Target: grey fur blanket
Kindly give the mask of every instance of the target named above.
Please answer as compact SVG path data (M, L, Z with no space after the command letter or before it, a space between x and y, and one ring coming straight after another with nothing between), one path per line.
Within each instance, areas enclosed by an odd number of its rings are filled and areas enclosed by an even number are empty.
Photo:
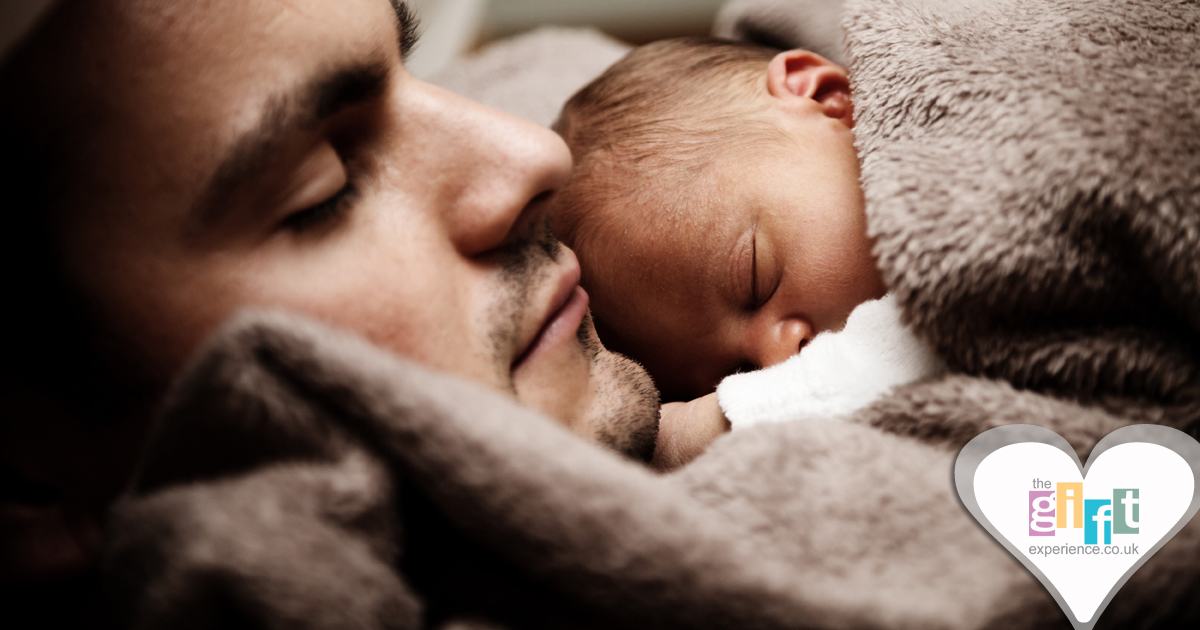
M1020 0L974 3L851 0L845 11L846 51L852 73L869 222L885 276L915 328L943 354L954 374L904 388L848 420L762 426L723 437L702 457L675 474L660 476L581 440L496 393L427 371L335 331L284 315L245 315L211 341L167 400L137 481L113 512L107 539L106 572L123 618L135 627L398 628L1065 628L1066 620L1041 586L965 514L951 488L951 466L958 446L988 427L1031 422L1060 432L1084 455L1100 437L1123 425L1151 420L1200 435L1200 4L1175 0ZM1132 577L1102 616L1098 627L1174 627L1200 620L1200 524L1191 523Z

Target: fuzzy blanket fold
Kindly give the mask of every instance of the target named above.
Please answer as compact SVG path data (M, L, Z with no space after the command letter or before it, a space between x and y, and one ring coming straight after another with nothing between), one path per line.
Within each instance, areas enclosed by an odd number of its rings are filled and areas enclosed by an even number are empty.
M323 326L280 314L243 315L211 340L168 398L135 484L114 510L107 538L106 569L116 605L129 625L141 628L246 626L274 628L1066 628L1065 618L1039 584L965 514L954 495L950 472L956 448L986 428L1013 423L1041 424L1060 433L1084 455L1105 434L1130 422L1155 421L1200 434L1200 4L1168 0L1011 0L995 3L852 0L845 9L846 50L853 78L869 224L886 278L916 330L932 342L956 373L903 388L843 423L805 422L758 427L720 438L703 457L674 475L660 476L579 439L499 394L426 370ZM1116 596L1096 627L1178 627L1200 619L1200 525L1193 522L1153 557ZM742 2L746 9L803 21L812 2Z
M876 626L894 618L908 625L956 627L981 615L971 593L1014 588L1026 576L962 516L946 482L952 454L864 427L838 424L794 425L723 443L713 454L675 477L661 477L585 442L496 393L421 369L352 338L293 317L247 316L216 338L168 402L136 485L115 511L107 565L128 619L153 627L172 627L188 619L223 625L248 615L254 623L302 623L312 627L414 627L468 614L520 627L778 628ZM904 493L906 509L931 516L918 533L877 512ZM959 592L965 603L946 624L936 593ZM940 575L926 575L931 566L959 567ZM902 492L905 485L932 490L920 495Z

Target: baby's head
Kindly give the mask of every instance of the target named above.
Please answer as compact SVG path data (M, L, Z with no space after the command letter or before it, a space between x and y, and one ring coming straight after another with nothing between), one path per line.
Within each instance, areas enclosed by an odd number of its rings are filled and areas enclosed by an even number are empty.
M867 236L847 77L843 69L813 54L715 40L686 39L660 42L636 49L568 101L555 127L570 145L576 164L570 183L558 196L551 223L561 238L579 254L598 330L607 345L644 363L669 401L708 394L725 374L769 366L789 358L819 332L840 329L855 306L885 293Z

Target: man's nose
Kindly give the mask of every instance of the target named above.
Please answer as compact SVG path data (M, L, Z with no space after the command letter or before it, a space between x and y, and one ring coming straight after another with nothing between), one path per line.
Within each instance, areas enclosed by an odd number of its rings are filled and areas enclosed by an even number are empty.
M800 352L801 348L813 335L812 327L804 318L796 316L763 317L751 323L747 336L745 353L750 362L760 368L766 368L783 362Z
M418 89L423 90L430 117L430 135L440 146L431 147L442 155L439 175L445 219L452 241L463 255L472 256L500 247L528 232L525 228L531 222L543 220L547 205L540 197L561 188L569 177L572 164L570 152L560 137L550 130L467 99L432 85L424 84Z

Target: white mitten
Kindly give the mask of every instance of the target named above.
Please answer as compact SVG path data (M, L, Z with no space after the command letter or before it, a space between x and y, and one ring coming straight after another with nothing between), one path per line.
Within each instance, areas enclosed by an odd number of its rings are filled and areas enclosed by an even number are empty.
M901 323L894 297L889 294L883 298L863 303L854 309L842 331L822 333L806 345L801 353L780 364L762 370L732 375L722 381L717 390L719 403L734 430L758 424L808 419L835 420L872 403L895 387L942 373L946 368L928 344L916 338L910 329Z

